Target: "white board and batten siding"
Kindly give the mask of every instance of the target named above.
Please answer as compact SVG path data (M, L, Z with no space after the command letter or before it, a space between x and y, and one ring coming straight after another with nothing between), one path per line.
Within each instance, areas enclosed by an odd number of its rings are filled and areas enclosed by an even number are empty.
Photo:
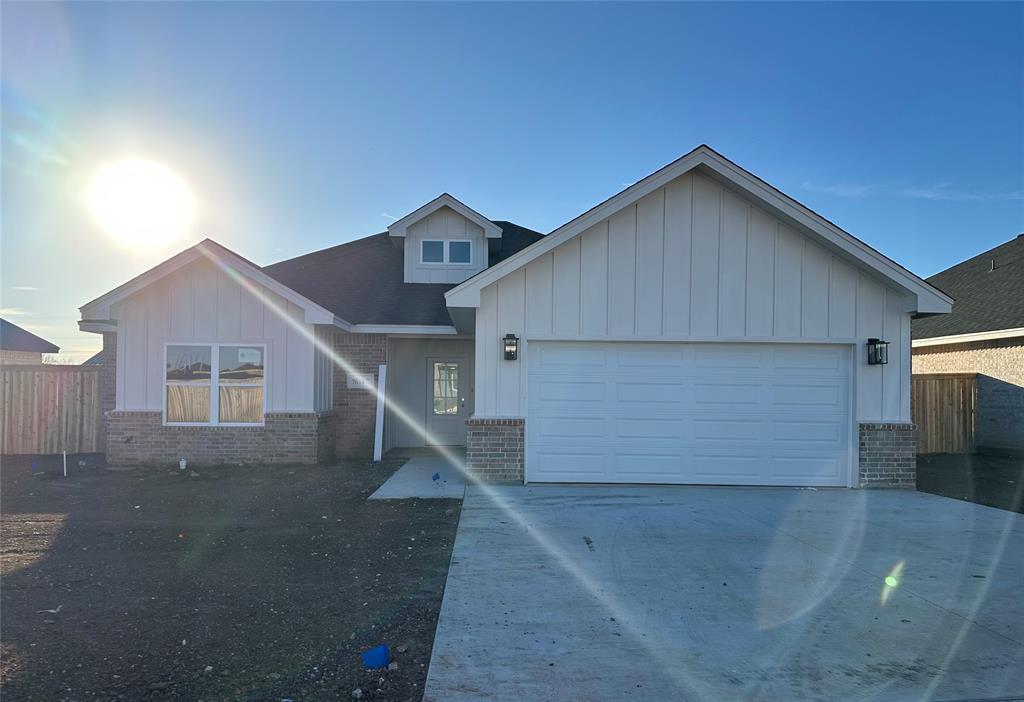
M261 344L266 345L266 409L271 412L327 410L331 402L331 363L325 355L316 350L310 335L317 333L313 325L305 323L303 312L299 307L262 286L241 283L211 262L199 260L157 281L115 305L114 316L118 319L116 405L119 410L162 411L165 366L164 349L167 343L220 343Z
M906 296L738 194L698 172L689 172L483 289L476 321L476 415L482 417L526 417L530 342L563 340L616 341L768 342L842 344L850 348L855 420L909 422L910 315ZM888 366L866 366L864 343L871 336L891 341ZM520 362L502 361L500 337L510 332L522 337Z
M488 255L488 246L483 228L449 207L441 207L434 212L409 226L404 240L405 281L417 283L461 283L487 267ZM421 242L425 240L468 240L472 242L472 261L468 264L444 264L436 263L426 264L421 262Z

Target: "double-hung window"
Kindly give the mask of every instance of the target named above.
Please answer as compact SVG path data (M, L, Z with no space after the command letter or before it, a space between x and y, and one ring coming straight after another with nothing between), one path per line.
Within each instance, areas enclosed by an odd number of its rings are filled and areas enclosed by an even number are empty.
M164 419L166 424L259 425L264 422L265 402L265 345L213 344L172 344L166 345L165 362L165 390Z
M459 264L466 265L472 263L472 241L459 239L443 240L421 240L421 263L428 264Z

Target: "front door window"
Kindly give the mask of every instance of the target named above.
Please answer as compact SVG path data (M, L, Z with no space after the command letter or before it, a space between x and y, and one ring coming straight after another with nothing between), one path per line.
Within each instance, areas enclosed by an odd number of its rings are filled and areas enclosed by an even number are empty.
M459 411L459 367L457 363L447 362L433 362L433 414L439 416L448 416L457 415Z

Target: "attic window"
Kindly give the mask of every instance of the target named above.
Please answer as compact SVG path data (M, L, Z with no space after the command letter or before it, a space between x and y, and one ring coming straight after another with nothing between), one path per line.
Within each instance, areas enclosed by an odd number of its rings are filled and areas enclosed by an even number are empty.
M422 240L421 245L421 251L420 262L424 264L446 264L467 265L472 263L472 240Z

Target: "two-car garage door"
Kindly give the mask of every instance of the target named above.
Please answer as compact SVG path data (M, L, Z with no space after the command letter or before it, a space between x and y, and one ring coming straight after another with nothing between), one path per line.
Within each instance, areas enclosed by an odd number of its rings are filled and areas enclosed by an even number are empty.
M792 344L711 344L564 342L530 342L529 347L526 480L533 482L656 483L847 486L850 458L850 365L847 347Z

